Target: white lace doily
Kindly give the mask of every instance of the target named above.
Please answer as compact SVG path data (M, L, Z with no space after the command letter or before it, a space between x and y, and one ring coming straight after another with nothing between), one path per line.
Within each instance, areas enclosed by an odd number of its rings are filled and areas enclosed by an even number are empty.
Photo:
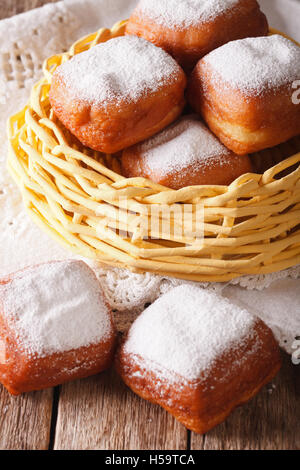
M43 60L48 56L66 49L79 37L103 26L109 27L117 21L128 16L138 0L65 0L0 22L0 214L0 277L28 265L55 259L69 258L73 256L42 233L31 221L24 210L20 194L8 175L5 165L7 151L6 130L6 121L9 115L15 112L25 104L32 84L41 77ZM248 276L235 280L228 284L201 284L203 287L220 290L234 301L247 303L250 310L255 296L256 302L255 313L261 317L273 330L281 345L291 354L294 337L300 336L300 266L275 274L259 276ZM127 270L98 266L90 262L94 268L105 289L112 307L116 312L116 321L120 330L126 329L131 321L143 308L168 290L184 281L162 277L148 273L142 274L135 274ZM273 0L271 9L269 0L261 0L274 26L295 37L298 33L297 20L300 10L292 0ZM280 303L280 297L284 298L284 304ZM259 309L260 299L264 307ZM290 295L284 297L286 290ZM288 20L288 11L292 13Z

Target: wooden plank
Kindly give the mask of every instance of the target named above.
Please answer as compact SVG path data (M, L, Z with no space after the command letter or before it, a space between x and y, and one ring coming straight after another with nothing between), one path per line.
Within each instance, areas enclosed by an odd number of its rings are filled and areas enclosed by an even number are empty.
M13 16L13 15L27 11L31 9L36 8L42 6L47 3L54 3L60 0L0 0L0 19Z
M216 450L300 450L300 433L299 429L300 415L300 366L293 366L289 356L284 355L284 362L281 371L271 384L267 385L253 400L244 406L239 408L221 425L204 436L198 436L193 432L191 436L191 449Z
M43 450L48 449L50 438L50 433L53 393L51 389L40 392L36 392L16 397L12 396L0 385L0 449L3 450Z
M145 450L149 449L166 450L185 450L187 446L187 431L167 413L159 407L151 404L141 399L131 392L121 381L115 371L111 370L97 376L65 385L61 389L54 449L59 450L65 449L80 450L96 449L109 450Z

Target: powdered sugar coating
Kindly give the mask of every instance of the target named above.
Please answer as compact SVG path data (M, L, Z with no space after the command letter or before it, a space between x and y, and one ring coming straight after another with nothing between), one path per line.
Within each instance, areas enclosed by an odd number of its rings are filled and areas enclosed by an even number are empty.
M125 353L132 354L137 362L146 369L157 373L161 379L166 379L172 382L176 373L186 380L193 381L199 379L202 374L206 372L223 353L239 346L246 340L255 337L254 348L258 349L261 343L255 333L254 327L257 320L247 311L231 303L213 292L191 285L184 285L177 287L161 297L141 314L130 329L129 335L124 347Z
M138 145L139 154L148 168L153 171L157 171L162 175L167 175L191 166L197 168L217 163L221 166L225 157L232 154L210 131L196 116L185 116L174 124L155 136Z
M19 273L8 283L0 286L0 296L4 310L4 317L8 324L15 332L20 349L24 350L31 356L37 355L39 357L58 352L68 351L100 342L108 338L112 331L109 309L106 304L99 283L92 270L83 261L69 260L58 262L53 262L27 269Z
M207 22L229 11L235 6L240 3L240 0L141 0L137 7L136 13L138 14L147 15L148 18L163 26L183 29L198 25L201 22Z
M146 40L132 36L124 36L110 40L75 56L69 61L58 67L56 73L61 77L69 91L78 99L97 105L106 106L111 103L118 107L125 102L138 102L141 97L158 91L165 86L178 82L181 69L174 59L164 51Z
M249 95L258 95L268 90L272 90L282 86L292 84L293 81L300 79L300 48L291 41L279 35L273 35L268 37L248 38L230 42L208 54L202 61L213 69L212 79L217 84L224 85L224 82L230 86L236 88Z

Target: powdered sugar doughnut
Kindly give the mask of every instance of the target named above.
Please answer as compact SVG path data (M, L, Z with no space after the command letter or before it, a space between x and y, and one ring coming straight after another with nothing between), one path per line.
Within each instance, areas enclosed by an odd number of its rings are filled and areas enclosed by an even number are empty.
M202 115L211 129L228 148L238 154L250 153L274 146L300 134L300 105L292 98L295 91L292 84L300 78L300 48L293 42L279 35L273 35L268 37L250 38L231 42L212 52L199 61L190 79L188 95L191 106Z
M133 324L125 341L117 354L117 368L125 383L136 393L142 397L160 405L173 415L188 428L198 433L204 433L223 421L235 407L247 401L255 395L261 387L273 378L280 368L280 353L271 331L263 322L237 306L233 305L215 293L190 285L182 285L167 293L144 311Z
M112 322L111 312L98 281L92 270L82 261L71 260L48 263L22 270L0 281L0 349L2 353L0 359L0 382L14 395L57 385L61 383L95 374L109 367L113 357L115 342L115 332Z
M236 155L227 149L196 116L185 116L160 133L146 141L124 150L121 161L123 175L127 177L146 177L157 183L164 185L173 189L179 189L186 186L197 185L227 185L241 175L253 171L249 157Z
M184 72L171 56L144 39L129 36L112 39L74 57L69 61L58 67L53 76L49 97L51 105L55 113L65 126L85 145L96 150L108 153L114 153L149 137L168 125L180 115L184 105L184 91L186 84L186 78Z
M131 16L126 29L126 33L145 38L168 52L187 70L191 70L200 58L214 49L232 40L255 36L266 35L268 31L268 25L265 15L261 12L257 0L141 0Z

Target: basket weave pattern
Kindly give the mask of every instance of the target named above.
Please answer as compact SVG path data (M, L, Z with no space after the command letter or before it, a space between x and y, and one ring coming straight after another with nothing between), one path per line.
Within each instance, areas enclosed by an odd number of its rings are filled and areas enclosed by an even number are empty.
M300 139L293 144L294 155L280 162L262 174L245 174L228 186L202 186L188 187L175 191L143 178L125 178L120 175L119 163L116 156L102 154L83 147L58 121L51 110L48 95L53 72L61 63L99 43L124 34L126 21L115 24L111 30L103 29L76 42L68 52L51 57L44 63L44 78L34 86L27 106L9 120L8 130L10 141L8 164L9 171L20 188L27 210L35 222L66 247L83 256L96 259L104 263L126 267L136 271L152 271L163 275L198 281L227 281L245 274L263 274L281 270L300 263L300 152ZM144 231L141 221L145 220L145 209L154 205L176 206L188 203L192 209L192 219L185 223L196 223L198 211L202 207L204 238L201 242L177 234L188 233L190 227L184 227L184 221L173 215L171 233L154 233L150 223ZM270 151L275 161L278 148Z

